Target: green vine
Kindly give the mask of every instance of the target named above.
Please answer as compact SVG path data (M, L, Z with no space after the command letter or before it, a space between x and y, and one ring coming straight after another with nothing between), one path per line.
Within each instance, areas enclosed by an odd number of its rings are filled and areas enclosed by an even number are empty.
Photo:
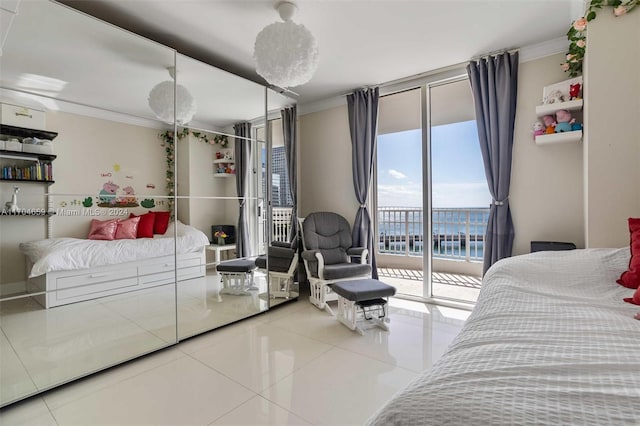
M227 135L217 134L212 138L205 133L194 131L188 128L183 128L178 131L175 138L173 131L168 130L159 134L161 142L161 146L165 148L166 160L166 188L168 197L168 204L172 219L174 215L175 176L174 172L175 164L175 139L179 141L191 134L198 141L211 145L218 144L223 148L227 147L229 142Z
M613 7L613 14L617 17L624 15L640 4L640 0L591 0L585 12L584 16L574 21L567 33L567 37L570 42L569 50L566 56L566 61L561 64L563 71L568 72L571 77L576 77L582 73L584 56L586 51L586 31L588 22L593 21L596 17L597 11L605 7Z

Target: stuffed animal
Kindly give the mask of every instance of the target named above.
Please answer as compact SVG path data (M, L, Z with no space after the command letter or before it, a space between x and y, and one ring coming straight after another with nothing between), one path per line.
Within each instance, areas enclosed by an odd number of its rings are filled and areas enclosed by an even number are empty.
M562 92L559 90L554 90L547 95L544 100L544 104L549 104L558 103L566 101L566 99Z
M571 130L574 131L579 131L583 130L583 128L582 124L578 122L575 122L571 124Z
M571 131L572 129L572 125L575 121L571 114L568 110L558 110L556 113L557 125L556 123L555 132L557 133Z
M571 84L569 90L570 100L575 100L580 99L579 95L580 95L581 83Z
M556 123L554 116L550 115L544 115L543 120L545 128L545 134L551 134L555 133L555 129Z
M542 121L538 120L537 121L533 123L533 130L534 140L536 136L543 135L545 132L545 127Z

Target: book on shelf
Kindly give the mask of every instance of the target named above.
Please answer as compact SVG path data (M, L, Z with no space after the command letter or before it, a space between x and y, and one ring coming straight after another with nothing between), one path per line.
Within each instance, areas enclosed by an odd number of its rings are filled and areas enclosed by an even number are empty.
M22 180L45 181L53 181L53 165L49 163L37 163L32 165L19 167L17 166L6 166L2 167L2 172L1 176L3 180Z

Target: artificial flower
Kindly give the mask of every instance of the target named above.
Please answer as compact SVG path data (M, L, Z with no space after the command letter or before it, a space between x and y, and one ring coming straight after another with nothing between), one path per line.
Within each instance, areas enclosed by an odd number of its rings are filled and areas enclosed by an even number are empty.
M586 46L586 41L584 39L580 39L576 41L576 46L580 48L585 48Z
M613 11L615 16L621 16L627 13L628 10L627 9L624 5L620 5L613 9L615 10Z
M568 71L570 67L568 63L566 62L561 65L561 69L564 71Z
M567 54L566 56L566 60L569 61L570 61L576 56L573 54Z
M583 31L586 29L587 23L587 19L583 17L584 18L580 18L574 21L573 26L573 28L577 31Z

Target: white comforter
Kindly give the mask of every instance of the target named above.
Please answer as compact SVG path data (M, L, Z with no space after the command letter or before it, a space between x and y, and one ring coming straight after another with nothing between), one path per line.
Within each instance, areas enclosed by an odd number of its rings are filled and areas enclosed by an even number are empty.
M559 252L542 252L506 259L493 266L486 275L477 305L460 334L432 369L424 373L396 396L369 421L371 425L523 425L640 425L640 321L632 319L639 307L623 302L623 297L630 297L633 292L614 282L628 266L629 249L596 249Z
M157 235L153 238L132 239L108 241L90 240L71 238L56 238L24 243L20 243L20 249L30 260L33 264L29 277L34 277L54 271L85 269L100 266L109 265L168 255L194 252L202 250L210 242L205 234L193 227L178 222L177 239L174 240L174 223L170 224L167 232L163 235Z

